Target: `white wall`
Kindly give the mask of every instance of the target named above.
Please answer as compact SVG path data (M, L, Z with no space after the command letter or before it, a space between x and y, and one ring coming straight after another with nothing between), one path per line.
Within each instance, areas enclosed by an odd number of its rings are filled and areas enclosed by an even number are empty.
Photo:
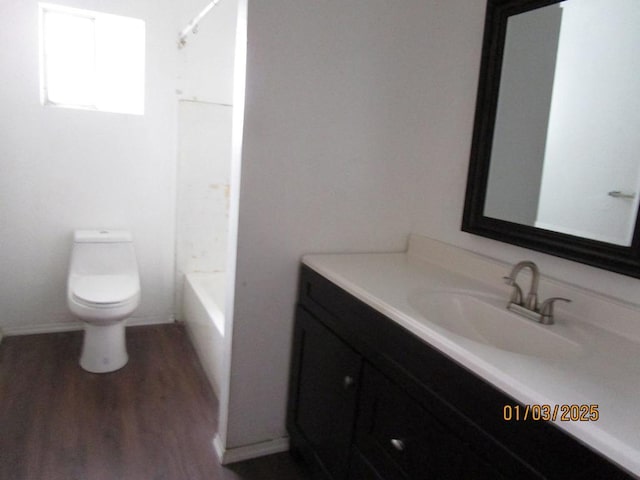
M439 184L465 174L483 24L483 5L462 0L443 2L413 0L400 3L374 0L314 2L277 1L249 3L247 84L238 235L238 254L228 427L226 431L226 447L231 448L285 436L284 421L292 321L300 256L307 252L404 250L407 236L416 227L416 206L432 201L441 208L448 205L433 190L440 190ZM447 163L451 157L464 159L459 165Z
M135 116L40 106L39 100L38 51L38 10L36 0L0 2L0 71L2 87L0 93L0 269L3 273L0 289L0 325L6 333L45 330L72 324L73 320L67 309L65 295L68 259L71 245L71 232L78 228L119 228L131 230L134 235L142 283L142 303L134 317L134 321L149 322L168 321L173 314L176 132L175 76L176 72L175 23L174 2L169 0L103 1L97 0L65 0L64 5L130 16L146 21L147 44L145 116Z
M484 2L420 0L389 2L383 0L313 1L274 0L249 2L247 86L239 216L236 294L229 398L222 398L222 412L229 411L228 423L223 415L221 438L228 449L284 437L286 389L299 256L308 252L390 251L404 249L408 233L415 232L512 263L528 258L537 262L545 274L637 303L640 284L637 280L468 234L460 231L472 131L484 19Z
M229 214L231 146L231 125L233 89L233 69L237 0L225 0L212 9L200 22L197 34L189 34L186 45L179 52L178 93L179 97L178 118L178 185L176 251L176 296L178 305L182 305L183 274L197 272L221 272L226 270L227 243ZM190 0L180 3L180 28L184 27L208 3L201 0Z

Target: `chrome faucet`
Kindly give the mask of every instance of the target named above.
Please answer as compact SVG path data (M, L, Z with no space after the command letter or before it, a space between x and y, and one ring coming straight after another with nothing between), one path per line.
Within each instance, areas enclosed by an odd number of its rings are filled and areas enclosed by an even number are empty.
M537 311L537 293L539 281L539 270L535 263L531 261L522 261L514 266L509 276L503 278L508 285L514 286L514 293L510 302L511 303L515 303L530 310ZM516 282L517 275L523 268L529 268L531 271L531 280L530 289L524 302L522 302L522 291ZM518 294L520 298L518 302Z
M560 301L571 302L571 300L560 297L553 297L545 300L540 308L538 308L538 300L539 270L535 263L528 261L523 261L516 264L509 275L503 278L508 285L513 286L513 291L507 305L507 309L543 324L549 325L554 323L553 310L554 301ZM524 300L522 290L516 282L516 278L523 268L529 268L531 271L531 279L530 288L526 298Z

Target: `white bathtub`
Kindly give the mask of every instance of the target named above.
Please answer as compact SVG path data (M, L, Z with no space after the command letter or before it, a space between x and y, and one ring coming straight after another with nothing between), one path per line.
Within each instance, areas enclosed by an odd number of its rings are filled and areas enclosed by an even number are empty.
M185 275L183 298L183 317L190 337L203 367L215 393L219 398L222 373L222 366L225 322L224 315L225 281L225 272L220 273L201 273Z

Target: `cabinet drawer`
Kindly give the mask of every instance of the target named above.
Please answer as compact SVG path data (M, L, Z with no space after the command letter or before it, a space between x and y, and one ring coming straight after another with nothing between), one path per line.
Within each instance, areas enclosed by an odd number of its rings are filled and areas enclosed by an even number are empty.
M400 472L393 467L392 473L386 472L378 472L370 465L358 450L357 448L354 448L351 460L349 479L352 480L404 480L406 477Z
M433 479L460 480L505 480L504 476L475 454L463 440L459 438L430 411L411 397L405 391L374 368L365 363L362 381L362 399L356 427L356 451L363 452L360 460L354 454L354 461L367 465L379 472L384 472L383 478L390 479L425 480ZM351 476L353 480L360 480L360 476Z
M369 365L365 365L362 382L362 400L356 428L356 445L370 463L380 470L392 468L384 464L391 463L401 470L407 479L458 478L465 445L453 435L428 411L415 401L400 388Z

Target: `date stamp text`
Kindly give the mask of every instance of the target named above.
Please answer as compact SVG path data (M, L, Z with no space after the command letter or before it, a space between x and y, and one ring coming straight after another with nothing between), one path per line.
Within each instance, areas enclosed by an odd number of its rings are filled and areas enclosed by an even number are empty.
M515 405L506 404L503 408L503 420L508 422L521 421L547 421L576 422L597 421L600 417L599 408L599 404L557 404L553 405L545 404Z

